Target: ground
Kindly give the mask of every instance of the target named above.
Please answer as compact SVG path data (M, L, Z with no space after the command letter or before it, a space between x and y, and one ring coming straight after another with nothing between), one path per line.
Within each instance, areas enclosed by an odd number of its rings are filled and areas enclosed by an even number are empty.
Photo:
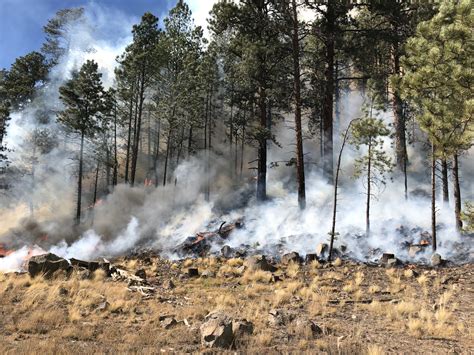
M175 262L153 257L149 259L139 257L113 261L130 272L144 269L155 292L150 295L130 291L125 281L114 281L99 270L89 280L74 272L72 276L58 275L54 279L32 278L27 274L0 274L0 354L34 353L58 354L83 353L176 353L226 350L205 349L201 344L199 328L208 312L218 309L233 317L247 319L254 324L254 333L237 339L237 351L245 353L279 353L380 354L387 353L466 354L474 352L474 265L431 268L413 265L390 269L338 260L331 265L314 262L308 265L278 265L276 273L244 270L243 259L200 258ZM275 310L289 317L282 323L276 325L269 313ZM187 277L189 267L197 267L201 275L205 270L209 277ZM303 325L302 319L314 321L322 332L314 332ZM161 319L171 316L179 322L167 330ZM168 287L169 279L176 287Z

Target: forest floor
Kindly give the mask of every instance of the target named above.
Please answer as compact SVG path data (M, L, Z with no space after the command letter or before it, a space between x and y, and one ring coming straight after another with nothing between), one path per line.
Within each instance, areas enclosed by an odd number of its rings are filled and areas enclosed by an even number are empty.
M200 258L174 262L157 258L122 259L113 261L130 272L145 269L148 284L156 290L149 295L130 291L126 281L115 281L98 270L89 280L79 274L59 275L52 279L32 278L27 274L0 274L0 354L38 353L53 354L100 353L183 353L230 351L246 353L282 353L381 354L385 353L466 354L474 352L474 265L434 268L415 266L399 268L385 268L338 260L332 265L313 262L308 265L279 265L274 273L245 270L243 259ZM234 344L236 350L208 349L201 344L200 327L208 313L217 309L234 318L245 319L253 323L253 334L241 336ZM188 277L188 267L199 269L200 277Z

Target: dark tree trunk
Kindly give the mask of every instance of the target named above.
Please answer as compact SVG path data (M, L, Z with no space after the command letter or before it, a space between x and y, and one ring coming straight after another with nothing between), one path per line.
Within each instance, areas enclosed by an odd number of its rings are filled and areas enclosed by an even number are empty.
M442 168L442 174L443 194L443 203L449 203L449 190L448 171L448 166L447 161L444 157L441 162Z
M454 198L455 212L456 228L458 232L461 232L463 224L462 225L461 212L462 203L461 198L461 194L459 178L459 168L458 155L454 153L453 160L453 170Z
M372 143L373 142L369 141L368 150L368 155L367 176L367 190L366 211L366 236L369 237L370 235L370 212L371 190L371 176L372 162L371 155Z
M431 212L432 234L432 247L434 253L437 248L436 223L436 164L435 147L432 143L432 152L431 175L431 183L432 187L431 196Z
M258 157L257 180L257 200L262 201L266 200L266 184L267 162L267 139L266 135L259 137L258 146ZM266 93L264 89L260 87L259 92L259 116L260 126L263 130L267 130L267 116L266 97Z
M187 149L188 153L188 157L190 157L193 151L192 144L193 146L193 125L190 125L188 135L188 145Z
M333 121L334 91L334 68L335 46L336 18L334 1L330 0L327 4L325 39L325 60L326 64L325 75L325 88L322 115L322 143L323 172L329 182L333 184Z
M168 165L169 156L171 145L171 135L172 131L170 127L168 134L167 143L167 145L165 159L164 169L163 182L163 186L165 186L167 181L167 177Z
M240 181L242 181L243 175L243 165L244 159L245 141L245 126L243 126L242 131L241 149L240 166Z
M133 95L131 95L129 114L128 127L127 145L126 149L126 153L125 174L125 183L129 183L129 175L130 157L132 133L133 108Z
M98 184L100 167L100 163L98 160L97 163L95 175L94 185L93 202L92 204L93 208L94 208L97 201L98 188Z
M296 143L296 164L298 188L298 202L300 209L305 209L306 205L305 188L305 180L304 157L302 132L301 113L301 91L300 68L300 58L299 35L299 27L296 0L292 0L293 31L292 32L293 65L295 106L295 121Z
M138 102L138 113L137 117L136 126L135 139L132 159L131 182L131 186L134 187L137 166L138 156L138 150L140 142L141 126L143 110L144 97L145 83L144 73L144 69L142 69L140 84L140 88Z
M81 218L81 213L82 191L82 186L83 164L83 155L84 149L85 131L81 132L81 140L79 158L78 184L77 189L77 200L76 213L76 217L75 221L77 226L80 222Z
M334 183L333 209L332 222L332 226L330 234L330 241L328 261L331 261L332 259L334 240L336 236L336 225L337 203L338 185L340 168L342 159L342 154L349 134L351 125L353 121L351 121L348 126L343 137L342 144L339 152L336 169L336 173Z
M399 170L406 175L407 154L406 135L406 128L405 119L403 111L403 103L398 88L393 88L392 103L393 111L394 115L395 137L396 163ZM399 46L396 42L393 47L393 70L395 74L400 75L400 55Z
M115 106L114 111L114 165L113 172L112 185L115 186L118 184L118 162L117 141L117 111Z
M161 124L161 119L158 119L157 125L157 135L155 149L154 155L153 168L155 180L155 187L158 187L158 169L159 149L160 144Z

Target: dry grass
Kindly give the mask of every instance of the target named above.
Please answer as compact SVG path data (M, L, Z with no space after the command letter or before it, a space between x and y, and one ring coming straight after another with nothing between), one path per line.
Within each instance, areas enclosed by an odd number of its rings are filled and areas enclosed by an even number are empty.
M300 271L300 266L298 263L290 262L287 268L286 273L288 277L292 278L296 278L298 275Z
M229 274L233 277L199 278L179 278L180 270L186 262L177 262L175 270L168 261L165 267L159 262L147 266L138 261L135 266L144 267L148 274L152 268L157 270L158 285L167 277L172 278L177 288L164 290L158 286L157 292L148 299L127 290L127 283L110 281L102 272L95 273L91 279L83 280L76 275L67 280L62 276L53 280L31 279L26 275L0 275L0 304L3 316L0 320L3 340L0 344L0 353L82 353L87 345L87 352L148 353L164 352L179 353L195 353L203 350L200 344L199 327L208 313L215 309L221 309L232 317L245 318L254 323L254 335L239 339L237 351L244 353L300 352L305 353L324 352L330 354L350 354L354 353L383 354L387 339L397 344L397 352L408 353L414 349L424 353L449 352L452 343L438 339L455 339L460 353L468 353L469 340L472 336L471 299L463 292L468 286L463 280L452 284L440 283L450 269L421 274L421 279L407 276L405 270L369 268L346 261L342 268L335 269L325 264L323 269L316 263L295 267L293 273L286 272L294 265L283 267L285 274L279 282L271 282L271 273L260 271L248 271L241 275L233 273L243 263L242 259L219 260L215 258L202 258L191 261L194 267L211 270L219 275ZM268 325L268 310L277 307L296 315L296 319L307 318L313 320L326 331L315 340L308 328L293 321L282 325ZM170 330L163 329L157 317L170 314L178 321L186 319L187 325L180 323ZM370 305L355 302L371 298ZM50 341L49 345L41 342L46 336ZM389 294L381 290L394 292Z
M264 283L268 283L271 281L272 275L270 272L259 270L254 271L249 269L245 271L241 279L243 283L258 282Z

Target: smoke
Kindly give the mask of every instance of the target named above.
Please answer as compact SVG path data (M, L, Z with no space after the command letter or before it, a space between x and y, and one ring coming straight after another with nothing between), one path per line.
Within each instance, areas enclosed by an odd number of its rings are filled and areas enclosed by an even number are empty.
M319 150L317 139L305 139L307 209L300 211L297 202L294 167L284 164L294 157L294 123L290 115L274 125L274 132L281 147L270 143L269 162L281 162L267 173L269 201L258 203L254 197L255 182L253 171L246 171L247 184L235 183L231 177L227 142L215 142L218 151L208 159L203 153L183 160L174 171L171 185L157 187L120 185L89 213L89 217L80 228L71 225L75 198L75 167L74 153L78 150L73 136L68 136L56 122L55 113L62 108L58 96L58 89L69 76L72 69L77 68L88 58L98 61L106 86L112 84L116 56L122 53L130 38L128 32L131 26L129 19L117 16L113 28L127 28L114 43L100 36L101 31L109 27L109 18L100 7L95 7L71 33L71 48L51 74L50 83L25 110L13 114L7 137L9 146L13 148L11 169L19 172L14 178L9 198L4 200L0 213L9 219L0 226L0 239L18 250L0 260L0 271L18 270L26 257L31 254L30 246L38 244L45 250L67 258L90 259L122 255L136 248L154 248L169 257L176 257L175 248L197 232L217 229L221 222L244 218L244 227L234 231L225 243L235 248L244 247L265 253L278 254L289 251L296 251L302 254L313 252L318 243L328 241L332 215L333 188L321 175L317 165ZM371 202L371 237L365 237L365 209L366 191L362 181L351 179L354 161L361 153L347 146L343 156L338 204L336 247L346 246L352 256L360 260L372 260L384 252L394 252L400 259L410 260L398 229L403 226L410 230L417 227L409 236L416 243L423 239L422 232L430 229L430 201L426 197L412 195L405 201L403 181L395 175ZM445 258L457 258L456 243L462 241L454 229L453 205L438 205L439 251ZM429 178L421 145L409 146L410 167L409 190L429 191ZM356 91L342 98L340 122L336 122L335 155L341 146L339 135L352 119L360 116L364 98ZM56 143L46 154L36 155L34 183L32 179L32 147L28 143L32 133L39 128L47 129L57 138ZM472 151L461 160L462 190L464 196L473 197L471 181L474 174ZM210 200L206 201L204 192L208 183L212 186ZM392 141L386 138L385 149L393 156ZM393 121L389 113L379 112L380 116L387 122ZM247 161L255 159L255 152L246 150ZM38 122L40 112L48 112L48 119ZM28 206L33 206L34 216L28 217ZM212 252L218 252L220 246L215 245Z

